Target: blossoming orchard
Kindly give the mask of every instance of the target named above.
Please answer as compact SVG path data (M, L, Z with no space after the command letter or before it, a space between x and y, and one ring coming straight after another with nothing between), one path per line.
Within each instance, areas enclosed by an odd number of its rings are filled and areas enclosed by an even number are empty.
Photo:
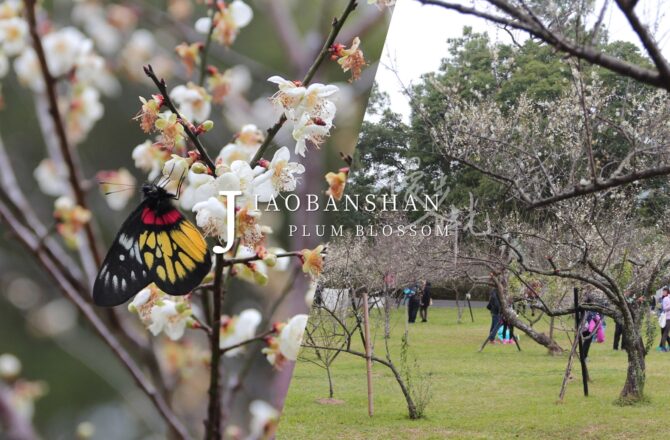
M338 200L343 196L348 170L336 155L351 152L374 71L365 74L380 52L387 15L384 2L316 2L291 8L281 2L171 0L159 6L153 2L108 3L86 0L69 5L45 4L31 0L0 1L0 76L2 80L0 162L0 215L4 229L40 269L35 277L14 266L7 299L28 324L60 346L78 347L69 351L86 365L86 349L124 367L112 374L126 378L118 388L127 394L132 386L146 395L141 416L133 417L120 438L132 438L153 430L175 438L272 438L306 324L312 283L321 275L326 248L321 244L285 239L281 214L264 213L257 205L288 193L327 192ZM176 281L195 268L193 244L180 244L190 257L176 257L178 247L159 245L154 255L133 253L132 237L123 232L149 223L124 221L143 181L165 190L186 219L190 218L212 252L211 268L200 283L179 297L167 294L153 282L135 292L125 306L104 309L90 303L92 281L119 265L131 265L133 256L165 280ZM35 438L43 428L54 434L59 429L45 422L34 425L33 402L59 386L32 370L30 380L19 379L29 361L17 353L0 355L0 406L11 413L9 431L21 438ZM111 438L104 423L96 424L96 412L90 411L75 425L64 429L85 438L97 429L103 437ZM324 26L314 25L309 38L301 36L296 16L322 10L333 15ZM98 335L96 341L66 343L78 321ZM102 266L105 249L120 245L131 251ZM136 277L130 278L108 277L105 284L121 290ZM264 49L268 23L276 30L277 40ZM138 232L137 240L152 246L153 232L147 238ZM158 242L173 236L156 232ZM150 224L165 225L165 216ZM234 200L221 194L237 192ZM102 380L115 382L100 371ZM372 33L370 43L361 35Z

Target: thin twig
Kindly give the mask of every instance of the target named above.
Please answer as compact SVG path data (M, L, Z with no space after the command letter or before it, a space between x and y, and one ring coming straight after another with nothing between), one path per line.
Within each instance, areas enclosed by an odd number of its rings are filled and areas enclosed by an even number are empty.
M208 56L211 45L213 33L215 26L214 15L215 13L214 8L216 8L217 2L211 2L208 12L211 22L201 56L201 60L199 76L199 85L202 87L205 81L207 73L207 66Z
M190 122L183 118L169 96L165 80L157 77L151 65L146 65L144 69L145 74L152 80L162 95L164 104L167 105L171 112L175 114L179 122L183 127L185 132L212 173L215 171L215 165L198 136L192 129Z
M234 349L239 348L252 343L265 340L266 338L274 333L274 330L271 329L264 332L251 338L236 344L221 349L221 354L225 354L225 353Z
M264 259L258 255L253 256L240 258L228 259L224 260L224 266L231 266L235 264L244 264ZM280 253L276 254L276 258L284 258L294 256L299 256L303 253L300 251L292 251L290 252Z

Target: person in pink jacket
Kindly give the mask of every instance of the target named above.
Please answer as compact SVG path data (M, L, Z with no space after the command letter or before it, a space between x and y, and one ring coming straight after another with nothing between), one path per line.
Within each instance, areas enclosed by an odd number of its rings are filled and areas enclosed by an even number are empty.
M662 313L665 313L666 320L665 325L663 329L659 349L660 347L660 351L666 352L669 351L668 343L670 342L668 338L670 330L670 289L666 286L663 290L661 304L661 309Z

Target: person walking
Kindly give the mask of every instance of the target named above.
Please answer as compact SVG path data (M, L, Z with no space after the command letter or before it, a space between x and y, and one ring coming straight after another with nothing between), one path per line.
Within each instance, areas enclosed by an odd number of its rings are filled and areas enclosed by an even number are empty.
M428 313L428 309L430 306L432 301L430 287L431 289L431 283L427 281L423 281L423 288L421 294L420 315L423 322L427 322Z
M615 321L615 328L613 342L613 349L615 350L619 350L619 346L621 345L621 349L625 351L625 343L622 337L623 331L623 325L618 322Z
M661 312L665 318L665 325L662 330L661 341L660 340L659 350L663 352L669 352L668 342L670 342L668 339L670 331L670 289L666 285L663 289L661 304Z
M613 342L613 349L618 350L620 346L622 350L626 349L625 345L625 341L623 338L623 324L615 320L615 328ZM635 293L631 290L624 291L624 296L626 300L626 303L632 306L635 306L644 302L644 296L640 296L636 298Z
M510 323L503 317L501 317L502 333L502 344L514 344L515 342L514 330L514 326Z
M411 288L412 292L409 296L408 301L408 323L415 323L418 311L420 307L421 295L418 283Z
M582 328L582 355L585 360L587 359L593 339L597 337L598 330L600 331L602 324L602 318L600 314L592 311L588 311L586 317L583 330Z
M487 307L491 314L491 323L488 340L490 344L496 344L496 336L498 329L500 325L500 313L501 309L497 289L493 288L489 295L489 301Z

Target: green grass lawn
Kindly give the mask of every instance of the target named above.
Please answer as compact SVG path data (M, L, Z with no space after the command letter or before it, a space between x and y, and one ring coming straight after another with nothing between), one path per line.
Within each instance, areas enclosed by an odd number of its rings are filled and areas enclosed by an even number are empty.
M611 350L614 324L608 319L606 343L592 345L589 362L591 378L589 398L583 397L578 362L562 405L557 400L568 355L552 357L546 354L546 349L521 334L521 353L512 345L487 346L482 353L476 353L488 330L490 318L486 309L475 310L475 321L457 324L455 309L431 308L430 323L415 323L410 328L411 349L425 371L432 373L433 398L422 420L409 420L406 405L400 390L387 367L374 364L375 415L371 419L367 414L365 359L342 353L334 364L335 398L345 402L338 405L317 403L319 399L328 397L328 385L325 371L309 363L299 362L296 367L277 435L278 439L486 439L494 438L550 439L603 439L662 438L668 435L667 417L670 394L670 355L653 351L647 358L647 376L646 393L650 402L633 407L621 407L614 404L624 383L626 362L625 352ZM394 319L392 334L395 353L394 362L399 363L398 349L404 326L404 314L398 312ZM383 357L381 329L375 329L378 356ZM570 347L564 335L558 340L564 348ZM540 322L536 327L546 330L549 322Z

